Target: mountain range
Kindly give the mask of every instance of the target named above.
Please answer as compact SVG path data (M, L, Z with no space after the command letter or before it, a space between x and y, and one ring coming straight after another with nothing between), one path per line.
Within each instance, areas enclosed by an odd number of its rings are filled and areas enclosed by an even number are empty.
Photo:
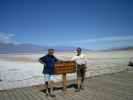
M133 46L126 46L128 47L123 47L113 48L101 50L99 51L106 51L104 52L109 51L118 51L129 50L133 50Z
M57 51L74 51L76 47L68 46L43 46L27 43L21 44L7 43L0 43L0 54L11 53L39 53L47 51L49 48L53 48ZM115 48L100 50L101 51L113 51L128 50L133 50L133 47L123 47L119 48ZM89 49L84 48L83 47L83 51L94 51Z
M60 46L43 46L27 43L23 44L19 44L7 43L0 43L0 53L27 53L42 52L47 51L49 48L53 48L57 51L71 51L75 49L75 47Z

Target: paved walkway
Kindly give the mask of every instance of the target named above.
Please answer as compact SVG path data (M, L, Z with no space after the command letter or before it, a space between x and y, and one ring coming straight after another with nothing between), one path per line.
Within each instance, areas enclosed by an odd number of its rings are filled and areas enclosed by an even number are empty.
M55 91L56 97L57 98L52 98L45 96L45 94L43 92L39 92L36 90L30 87L26 88L14 89L6 91L1 91L0 94L0 100L133 100L133 71L127 71L129 72L125 72L109 75L105 75L97 77L94 77L86 80L85 85L86 88L80 92L76 93L73 94L75 95L69 96L64 95L62 91L61 90ZM74 89L70 89L69 91L74 91Z

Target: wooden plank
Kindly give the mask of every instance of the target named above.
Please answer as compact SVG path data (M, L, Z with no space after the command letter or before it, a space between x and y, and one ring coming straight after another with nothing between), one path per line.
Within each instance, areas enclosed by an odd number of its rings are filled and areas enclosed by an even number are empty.
M28 94L28 89L30 88L24 89L26 88L22 89L21 91L25 97L25 100L35 100L30 94L29 92Z
M15 95L16 100L25 100L21 97L23 96L19 93L22 91L17 91L19 90L15 89L11 91L15 92L14 93L14 97Z
M10 100L10 96L9 96L7 91L5 91L3 92L4 100Z
M4 100L3 92L0 92L0 100Z
M17 92L14 90L11 91L12 93L13 98L14 96L14 100L19 100L17 97Z
M38 93L39 92L37 92L30 88L29 87L27 91L27 87L26 89L26 93L32 97L32 100L42 100L42 99Z
M7 93L8 93L10 100L16 100L16 99L12 91L8 91Z

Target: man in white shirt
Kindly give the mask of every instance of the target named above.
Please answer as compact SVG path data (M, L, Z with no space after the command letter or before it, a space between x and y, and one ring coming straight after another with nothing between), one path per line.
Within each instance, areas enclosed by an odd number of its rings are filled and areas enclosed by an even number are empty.
M72 60L75 61L76 61L77 65L77 88L76 92L79 92L81 88L82 90L83 88L83 83L85 78L86 66L86 61L85 57L82 53L82 52L81 48L78 48L76 49L77 53L75 56L73 56Z

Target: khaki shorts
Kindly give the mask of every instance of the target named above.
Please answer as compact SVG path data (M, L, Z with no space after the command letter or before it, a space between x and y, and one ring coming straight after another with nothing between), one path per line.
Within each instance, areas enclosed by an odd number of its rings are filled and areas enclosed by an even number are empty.
M86 65L84 64L82 65L77 65L77 76L78 78L82 78L85 77L86 67Z

